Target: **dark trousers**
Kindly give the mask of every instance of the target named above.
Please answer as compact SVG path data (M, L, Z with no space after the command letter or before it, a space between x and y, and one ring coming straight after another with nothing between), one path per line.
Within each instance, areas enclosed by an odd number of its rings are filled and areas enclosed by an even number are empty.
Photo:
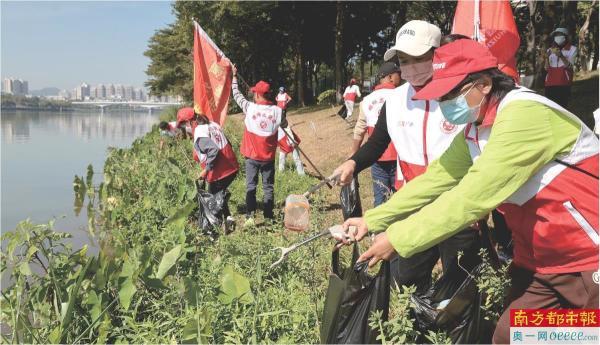
M245 161L246 179L246 211L249 216L255 212L257 208L256 195L256 190L258 183L259 173L262 178L262 184L264 197L263 201L264 205L263 213L265 218L274 219L273 211L274 203L274 191L275 169L275 161L259 161L247 158Z
M237 172L218 180L208 183L208 192L213 195L224 190L225 194L225 198L223 207L222 216L225 218L231 215L230 210L228 205L230 194L227 190L229 186L237 176Z
M555 102L565 108L567 109L571 93L571 85L568 86L549 86L545 87L545 96L549 99Z
M396 161L388 161L384 162L376 162L371 167L371 171L373 182L374 208L383 203L388 199L389 195L395 192L396 168L397 168Z
M405 258L399 256L391 261L391 274L398 286L407 285L415 285L418 293L422 293L428 290L431 285L432 279L432 270L436 263L441 258L444 273L449 271L454 272L462 272L462 269L453 266L458 266L458 252L463 251L464 255L469 260L461 259L460 265L465 269L470 270L474 266L473 261L477 256L478 251L480 247L479 235L478 231L471 228L467 228L437 245L423 252L416 254L409 258ZM465 263L470 260L470 264Z
M510 344L510 309L560 309L576 308L599 309L598 284L593 281L593 272L582 272L562 274L543 274L535 273L513 265L510 269L511 287L507 299L508 305L498 321L493 338L493 344Z

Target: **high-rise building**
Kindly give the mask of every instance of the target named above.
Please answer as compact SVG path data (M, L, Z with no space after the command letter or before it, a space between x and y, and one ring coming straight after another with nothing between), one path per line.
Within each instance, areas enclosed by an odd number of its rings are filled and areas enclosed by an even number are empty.
M133 100L134 98L134 88L131 86L125 86L124 89L124 96L123 98L127 101Z
M120 84L116 84L115 87L115 98L121 100L123 100L125 97L125 90L124 86Z
M106 87L106 94L105 92L106 99L114 99L115 97L115 86L112 84L108 84Z
M89 98L92 99L97 99L97 88L92 86L90 88Z
M24 95L28 94L28 82L21 79L9 78L5 78L3 82L3 91L6 93L17 95Z
M85 100L85 99L90 97L90 86L84 82L79 86L76 89L76 99L81 100Z
M5 78L3 81L3 86L2 91L5 93L11 94L13 93L12 86L12 82L10 78Z
M98 84L96 87L96 98L98 99L102 99L102 100L107 98L106 95L106 87L102 84Z
M144 101L146 100L146 96L143 90L144 89L136 88L134 92L135 98L135 100L140 101Z

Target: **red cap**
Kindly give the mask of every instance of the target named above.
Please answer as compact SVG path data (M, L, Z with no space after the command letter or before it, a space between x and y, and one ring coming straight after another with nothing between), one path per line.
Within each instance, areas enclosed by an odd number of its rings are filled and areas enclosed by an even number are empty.
M497 60L485 46L475 41L468 39L460 39L436 49L434 53L433 62L433 79L412 97L415 99L422 99L426 100L439 98L450 92L470 74L492 68L498 67Z
M253 93L260 94L264 94L270 91L270 84L266 82L261 80L262 81L257 82L255 86L251 87L250 89Z
M190 121L194 116L195 115L194 110L192 107L185 107L180 109L179 109L177 113L177 121L176 126L179 126L180 123L186 121Z
M352 78L350 81L350 84L356 84L357 83L356 79Z

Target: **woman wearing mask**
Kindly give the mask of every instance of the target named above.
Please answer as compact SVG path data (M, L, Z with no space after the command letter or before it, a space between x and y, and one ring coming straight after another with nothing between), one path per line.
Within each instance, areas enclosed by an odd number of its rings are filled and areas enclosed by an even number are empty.
M545 96L562 106L566 108L570 99L571 87L573 80L573 66L577 51L576 47L572 45L568 36L568 30L565 28L558 28L551 33L552 41L551 46L547 52L547 57L545 63L546 74L545 85Z
M374 265L381 260L390 260L397 254L408 258L438 244L499 206L512 232L514 256L510 272L512 280L507 307L498 322L494 335L494 343L510 343L510 309L598 308L598 247L600 240L598 233L598 139L576 116L556 103L527 89L516 87L512 79L498 70L496 58L480 43L463 39L446 45L435 51L433 80L415 95L415 99L438 99L444 116L454 124L468 124L443 155L429 166L427 171L398 192L385 204L366 212L365 217L348 219L343 227L357 226L356 239L360 240L369 232L385 231L377 236L371 246L358 260Z
M430 162L438 158L448 147L456 135L460 133L464 126L450 123L443 116L437 102L433 100L413 100L412 97L430 81L433 75L432 60L434 51L440 44L441 32L438 27L425 21L413 20L401 27L397 34L395 45L385 53L384 60L398 59L402 78L408 82L391 91L382 107L373 132L366 143L348 160L338 167L335 172L341 175L341 184L349 183L354 175L367 168L377 161L392 141L397 152L397 173L396 190L401 188L425 171ZM398 258L392 262L392 274L399 285L416 285L419 291L425 291L430 285L432 268L441 256L444 273L457 263L457 251L465 251L468 256L475 255L477 232L465 226L463 231L456 234L442 243L410 258Z

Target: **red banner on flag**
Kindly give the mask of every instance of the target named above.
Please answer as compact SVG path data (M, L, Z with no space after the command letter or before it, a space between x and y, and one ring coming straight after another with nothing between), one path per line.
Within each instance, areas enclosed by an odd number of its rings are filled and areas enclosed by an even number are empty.
M231 70L230 61L216 45L199 25L194 21L194 111L207 115L213 121L223 125L227 114L228 104L231 91Z
M480 0L458 0L452 28L452 33L465 35L487 46L497 59L500 70L518 80L518 74L515 55L520 45L520 38L509 1L507 0L486 1Z

